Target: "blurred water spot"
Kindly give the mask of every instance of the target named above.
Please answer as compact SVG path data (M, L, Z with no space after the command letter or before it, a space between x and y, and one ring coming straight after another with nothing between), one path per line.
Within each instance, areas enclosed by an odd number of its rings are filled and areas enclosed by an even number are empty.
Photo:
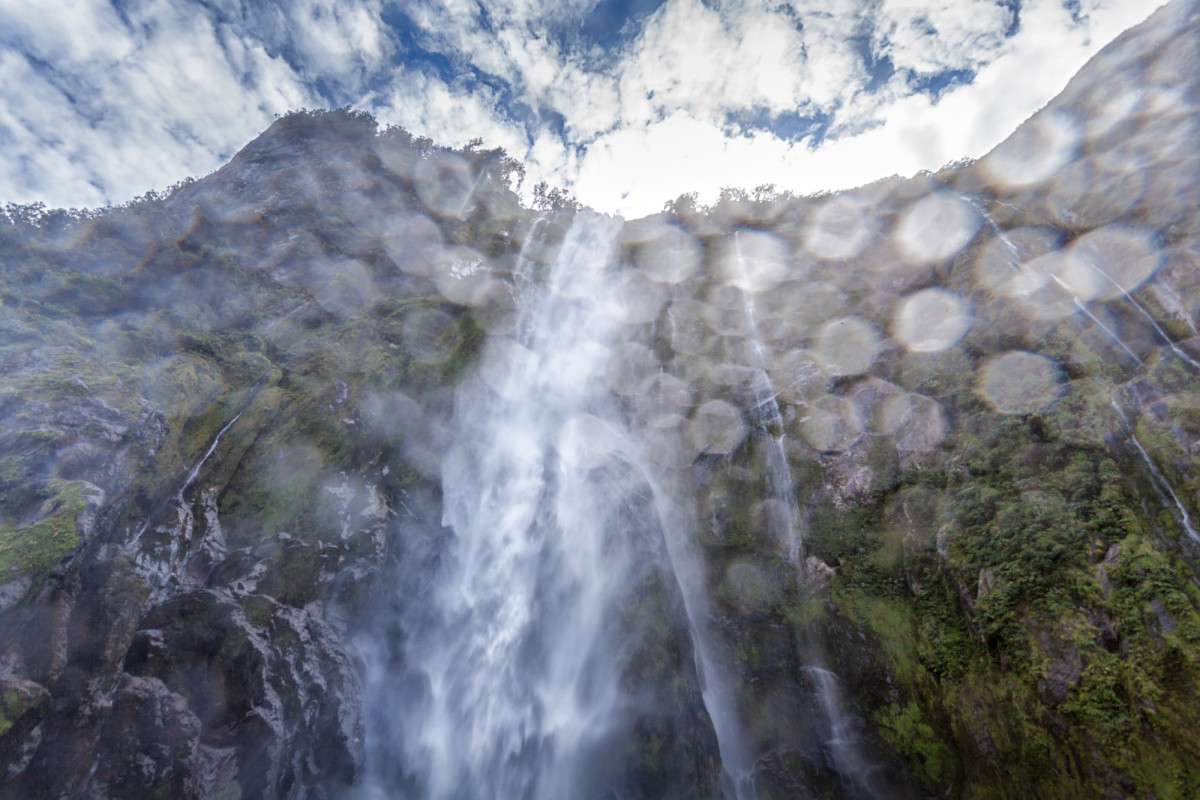
M1018 274L1007 287L1009 293L1020 298L1029 312L1041 319L1058 319L1077 312L1083 305L1097 296L1101 289L1101 276L1069 248L1050 252L1019 267Z
M408 179L412 177L417 160L420 156L417 149L405 142L386 133L373 137L371 144L374 150L384 168L400 178Z
M702 307L701 312L704 320L712 331L722 336L742 337L750 335L750 324L747 314L745 295L742 290L726 284L716 284L707 295L707 304Z
M650 420L670 415L678 416L685 415L692 408L693 394L688 384L679 378L668 373L659 373L650 379L643 392L637 400L635 407L642 418Z
M389 258L406 274L423 277L430 277L443 259L444 245L442 235L436 224L426 216L416 215L391 222L382 235L382 245Z
M979 371L977 389L980 396L1000 413L1009 414L1026 414L1044 410L1053 404L1061 395L1063 388L1063 377L1059 364L1052 359L1024 351L1011 351L988 360Z
M448 360L457 348L461 338L455 318L440 309L419 309L406 316L401 328L401 333L405 349L419 360L439 362Z
M788 351L774 358L768 366L768 375L777 395L777 399L785 403L796 404L805 402L811 397L825 390L826 377L821 360L813 352L797 349Z
M652 322L658 317L665 300L665 294L660 285L651 281L641 272L626 269L614 279L613 300L616 306L616 313L621 321L627 324L644 324Z
M1122 164L1114 157L1106 160L1099 157L1078 160L1064 167L1048 185L1048 190L1040 205L1045 216L1063 227L1076 228L1103 225L1122 215L1137 203L1145 189L1146 179L1139 165Z
M948 424L944 410L935 399L922 395L908 395L910 412L907 420L897 432L901 433L896 445L901 456L922 454L930 451L946 436Z
M704 320L709 312L704 304L694 299L686 298L673 302L667 311L667 326L672 349L677 353L689 355L701 355L712 348L712 334Z
M864 433L864 427L855 407L847 398L829 395L825 395L808 407L799 424L800 434L804 441L816 450L826 452L840 452L852 445Z
M1129 119L1131 113L1141 103L1142 93L1136 89L1126 86L1105 85L1097 88L1084 104L1086 121L1083 131L1089 141L1093 142L1105 136L1119 124Z
M1099 300L1112 300L1134 291L1157 271L1162 261L1162 253L1156 245L1156 235L1150 232L1123 226L1109 226L1088 233L1076 240L1071 247L1076 259L1097 275L1098 280L1095 295Z
M689 235L678 227L670 225L664 225L656 229L652 237L637 247L633 254L633 263L645 273L648 278L659 283L672 284L685 280L694 275L701 261L701 250L699 244Z
M875 415L875 423L879 432L885 435L892 436L897 434L912 420L914 411L911 396L907 393L903 393L889 395L880 402Z
M880 348L880 338L875 328L864 320L856 317L843 317L830 321L820 328L813 343L812 351L824 367L826 373L835 376L857 375L867 371L874 362Z
M733 236L722 239L717 246L716 262L719 275L730 285L746 292L760 292L772 289L787 277L798 278L799 274L790 276L788 265L790 257L787 246L782 239L772 234L750 230L738 230Z
M816 257L826 260L840 260L854 257L864 249L877 231L877 217L871 208L850 195L837 195L821 204L809 219L802 232L802 238L805 248Z
M706 379L715 386L728 387L737 386L745 383L753 377L754 369L741 363L719 362L706 364L703 374Z
M332 263L310 262L308 280L313 295L320 306L328 313L341 317L353 316L364 311L374 304L376 295L370 273L362 263L353 259L343 259Z
M1010 189L1022 188L1045 181L1074 159L1082 135L1078 123L1065 112L1044 111L1028 121L979 163L984 177L994 186Z
M747 429L737 409L722 400L710 400L699 407L692 416L689 432L694 449L698 454L729 455L746 438Z
M447 300L458 305L471 306L482 305L496 289L492 285L496 280L492 275L485 258L478 252L466 247L457 246L443 252L440 265L433 274L434 283L438 290Z
M385 440L401 440L413 431L420 429L424 424L424 413L419 404L405 394L398 392L370 391L364 397L360 407L362 421L365 429L373 435Z
M1059 234L1051 229L1033 226L1023 226L1004 232L998 232L982 246L974 262L975 279L983 290L993 293L1012 295L1022 293L1017 285L1026 279L1022 277L1021 265L1058 248L1060 240Z
M419 159L413 170L413 182L418 195L427 208L440 216L457 219L463 219L478 177L471 173L470 163L456 154L445 152L437 152L426 158Z
M972 239L982 223L979 212L971 203L949 192L935 192L916 202L905 211L894 233L899 252L909 263L922 264L941 262L953 257Z
M477 284L469 300L473 308L471 317L477 325L488 333L505 336L516 335L518 320L514 288L505 281L497 279L488 279Z
M929 352L945 350L954 345L970 328L971 322L965 300L958 295L945 289L934 288L918 292L903 300L897 310L893 322L893 333L903 346L912 351Z
M690 421L684 417L676 414L668 414L652 419L648 424L643 434L644 450L654 464L674 468L682 468L691 464L696 454L690 435Z
M619 344L613 348L607 362L606 379L611 389L618 394L627 396L640 395L649 388L651 378L659 373L659 361L650 349L637 343L627 342Z

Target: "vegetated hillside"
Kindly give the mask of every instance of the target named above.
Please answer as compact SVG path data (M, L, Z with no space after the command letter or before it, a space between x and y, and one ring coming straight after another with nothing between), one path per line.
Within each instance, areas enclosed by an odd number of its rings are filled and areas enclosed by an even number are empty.
M669 473L693 489L691 517L713 600L712 622L737 676L736 705L755 751L758 796L1187 797L1200 780L1200 551L1195 454L1200 442L1200 243L1197 4L1177 1L1103 51L1057 99L982 162L815 199L729 193L710 210L682 200L662 215L625 224L616 279L628 283L626 340L606 379ZM522 284L553 259L574 210L522 209L509 184L518 167L497 151L448 151L349 111L285 116L217 173L118 209L80 214L11 208L0 232L0 571L0 788L16 797L342 797L369 778L403 786L405 765L388 764L386 709L363 707L374 669L404 670L399 609L418 606L453 538L441 525L440 459L450 437L455 387L489 337L510 335ZM686 720L703 717L678 604L662 581L626 610L632 686L694 715L658 714L613 761L633 796L716 793L716 744ZM848 730L823 731L813 652L835 676ZM870 776L857 784L838 770L832 740L855 741ZM779 490L773 447L784 451L793 494ZM363 638L386 641L384 664L370 662ZM780 538L792 529L803 541L798 558Z
M360 683L341 638L370 596L396 530L438 529L438 428L450 409L453 378L469 363L483 333L470 308L442 297L431 274L445 254L488 252L496 258L514 247L508 230L529 217L497 174L512 167L495 152L452 153L393 129L378 135L370 117L342 112L289 114L209 178L113 210L12 220L0 233L3 263L2 530L4 684L0 747L7 770L0 778L15 796L203 796L337 794L362 763ZM467 220L422 215L411 167L423 158L480 179ZM448 177L426 186L463 193Z

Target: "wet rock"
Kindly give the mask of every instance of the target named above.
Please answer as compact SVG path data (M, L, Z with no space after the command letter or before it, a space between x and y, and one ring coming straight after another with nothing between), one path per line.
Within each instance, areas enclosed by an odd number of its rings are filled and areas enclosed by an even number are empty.
M23 575L0 586L0 614L18 603L28 592L33 583L32 577L28 575Z
M196 791L197 750L201 728L200 721L189 709L185 698L172 692L160 680L124 675L112 700L112 709L99 740L96 771L88 787L95 797L122 800L158 796L184 799L202 797Z
M984 567L980 569L978 581L978 587L975 600L980 600L985 596L1002 587L1003 583L1002 579L998 578L992 569Z
M1074 643L1063 635L1066 631L1035 625L1034 632L1039 651L1045 660L1041 676L1037 681L1038 692L1046 703L1052 708L1056 707L1064 701L1072 688L1079 682L1083 666L1080 652Z
M1174 618L1167 610L1159 598L1155 597L1150 600L1149 607L1160 630L1164 634L1168 634L1174 631L1179 625Z
M0 678L0 740L12 733L15 740L22 731L27 732L44 714L49 705L50 693L45 687L35 682L3 674Z
M124 666L131 676L151 678L188 700L187 709L199 723L199 742L211 749L234 748L237 779L244 797L288 796L285 788L294 784L324 786L328 792L353 781L360 760L359 683L331 629L305 611L276 604L265 597L249 611L225 593L203 590L176 597L147 613ZM210 756L207 769L219 783L231 773Z
M814 592L819 592L825 589L830 581L836 573L835 569L816 556L810 555L805 559L804 568L804 573L806 581Z

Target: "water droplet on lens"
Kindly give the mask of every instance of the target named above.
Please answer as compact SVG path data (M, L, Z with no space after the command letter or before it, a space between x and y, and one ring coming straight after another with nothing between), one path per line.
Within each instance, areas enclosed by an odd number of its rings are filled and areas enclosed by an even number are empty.
M908 262L916 264L938 263L953 257L972 239L979 228L982 220L977 209L965 200L948 192L937 192L918 201L906 210L894 234L899 251Z
M981 396L998 411L1005 414L1024 414L1045 410L1061 396L1063 377L1058 363L1050 358L1023 351L1012 351L989 360L978 374L978 390Z
M943 289L928 289L909 296L902 302L895 315L893 325L895 336L908 350L920 352L932 352L945 350L952 346L964 335L971 325L966 303L960 296Z
M856 375L867 371L874 362L880 348L879 336L874 327L865 321L856 317L842 317L826 323L819 331L811 349L824 366L827 373L836 376Z

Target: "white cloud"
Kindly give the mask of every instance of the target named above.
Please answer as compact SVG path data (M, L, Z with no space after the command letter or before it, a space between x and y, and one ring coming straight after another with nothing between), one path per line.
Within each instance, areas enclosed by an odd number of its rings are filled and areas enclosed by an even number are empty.
M1004 33L1011 23L1013 11L990 0L959 0L930 3L915 3L910 0L884 0L879 10L875 33L875 43L880 53L890 58L897 69L907 69L922 73L933 73L948 69L970 69L988 60L1003 43Z
M0 120L4 157L0 162L0 183L10 188L4 201L42 201L52 206L98 205L108 201L120 202L137 194L213 170L272 121L273 115L297 106L320 104L281 58L269 56L260 43L226 26L217 27L203 7L153 0L123 5L123 20L106 1L76 0L47 9L0 0L0 63L5 77L0 87Z
M1038 0L1024 4L1021 31L1006 43L994 61L981 68L974 82L946 91L935 104L927 95L900 95L881 105L888 96L862 97L838 116L840 125L875 120L878 124L857 135L825 140L816 151L765 133L731 139L721 136L715 116L691 118L685 126L676 118L607 135L591 146L574 184L580 200L633 217L659 210L665 200L692 190L711 200L722 186L752 186L766 182L801 193L854 187L891 174L911 174L924 169L933 170L957 158L981 156L1056 94L1091 55L1122 30L1140 21L1148 13L1144 6L1126 2L1091 11L1090 25L1073 25L1068 12L1052 0ZM610 177L626 163L649 172L621 181Z
M359 0L359 4L345 4L329 0L306 0L286 4L288 29L304 71L310 77L332 78L346 84L379 67L391 54L391 45L383 29L379 2Z
M500 122L496 99L488 92L480 89L468 94L459 87L451 86L430 73L413 70L397 75L388 95L368 99L380 124L399 125L416 134L427 136L443 146L461 147L474 138L482 138L490 146L500 146L513 153L524 153L526 146L523 135L513 126Z
M667 0L610 51L570 38L597 0L509 0L482 5L470 0L398 3L417 25L420 48L443 53L455 74L403 60L413 55L384 23L384 0L298 0L291 2L132 0L116 8L103 0L62 0L51 8L0 0L0 182L9 200L75 205L115 201L214 169L286 109L350 103L450 146L478 137L528 161L529 185L542 179L571 188L584 203L631 216L657 210L666 199L693 190L711 198L721 186L771 183L800 192L857 185L891 173L907 174L987 151L1054 95L1094 51L1150 11L1140 0L1083 0L1077 23L1059 0L1027 0L1021 9L1019 34L1005 39L1012 13L996 0L712 0ZM817 150L755 127L765 117L825 115L832 125ZM910 79L948 70L976 71L974 82L946 89L936 103L926 94L912 95ZM888 59L896 71L868 92L869 64ZM561 133L545 120L562 119Z

